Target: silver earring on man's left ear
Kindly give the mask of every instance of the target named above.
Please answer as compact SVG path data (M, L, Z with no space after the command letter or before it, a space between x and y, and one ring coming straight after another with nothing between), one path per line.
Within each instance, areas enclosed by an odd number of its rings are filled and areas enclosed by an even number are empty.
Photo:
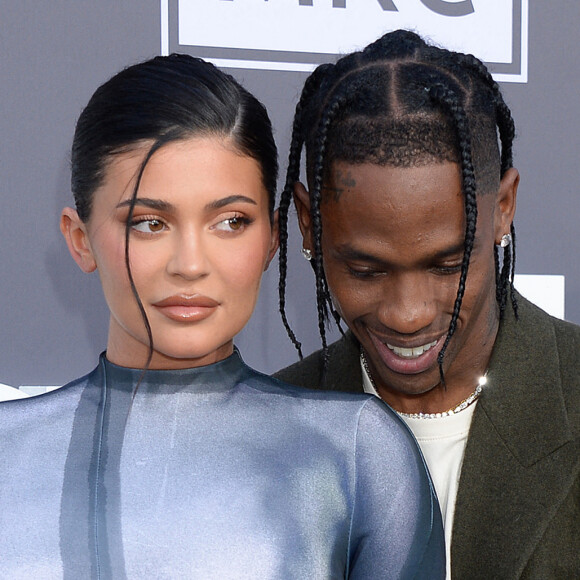
M507 233L502 236L500 243L500 247L505 248L511 245L512 241L512 237L510 233Z
M302 248L301 251L302 256L308 261L311 261L312 259L312 254L311 250L306 248Z

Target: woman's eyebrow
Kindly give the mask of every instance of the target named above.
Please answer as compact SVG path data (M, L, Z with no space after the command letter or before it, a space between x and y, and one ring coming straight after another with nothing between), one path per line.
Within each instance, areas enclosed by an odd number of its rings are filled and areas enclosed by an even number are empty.
M210 210L219 209L236 202L248 203L253 205L257 205L257 202L253 199L243 195L232 195L210 202L205 207L206 210Z
M219 209L233 203L246 203L254 205L258 203L253 199L243 195L231 195L206 204L205 209L210 210ZM175 210L175 206L168 202L161 200L139 197L134 200L134 206L143 206L160 211L170 212ZM120 202L116 207L119 208L131 206L132 202L131 198Z
M134 199L134 205L137 206L143 206L160 211L170 212L176 208L170 203L165 201L147 198L139 198ZM130 206L133 204L133 199L128 199L121 202L116 207L119 208Z

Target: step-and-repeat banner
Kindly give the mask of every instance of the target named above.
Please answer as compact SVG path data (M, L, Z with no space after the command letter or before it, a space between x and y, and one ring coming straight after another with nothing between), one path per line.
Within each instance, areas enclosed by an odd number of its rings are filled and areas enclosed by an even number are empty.
M331 61L341 54L362 47L389 30L409 27L445 47L473 53L484 61L501 84L516 121L515 163L522 174L515 225L518 232L517 288L554 315L580 323L580 275L575 258L580 198L577 193L580 123L577 119L580 67L575 51L580 15L578 3L531 3L527 0L131 0L82 3L77 0L55 0L49 3L5 2L1 9L2 33L0 37L0 132L0 181L3 197L0 292L0 383L18 386L59 385L90 371L106 344L108 313L96 274L87 277L73 263L57 228L61 207L73 204L70 192L69 153L76 118L95 88L124 66L160 53L185 52L206 58L227 69L263 101L272 117L284 172L293 110L305 78L319 63ZM237 340L247 362L268 373L297 360L278 316L277 269L275 263L266 274L255 316ZM291 215L290 272L287 307L290 320L307 353L319 347L312 272L299 253L300 241L295 220Z

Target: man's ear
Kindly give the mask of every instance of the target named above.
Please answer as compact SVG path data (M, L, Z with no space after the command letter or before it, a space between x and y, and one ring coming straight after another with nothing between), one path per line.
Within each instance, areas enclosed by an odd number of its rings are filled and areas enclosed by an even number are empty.
M495 227L495 243L499 244L503 235L510 233L512 223L515 216L517 192L520 178L519 173L515 168L509 168L506 172L501 180L499 189L496 198L494 221Z
M68 207L62 210L60 222L60 229L66 241L70 253L73 259L82 270L87 273L93 272L97 266L89 241L86 225L79 217L77 211Z
M264 269L266 272L279 247L279 212L280 211L276 210L273 217L271 236L270 242L270 246L266 263Z
M297 211L299 227L303 237L303 248L312 250L311 220L310 211L310 198L309 193L301 182L296 182L294 189L294 200Z

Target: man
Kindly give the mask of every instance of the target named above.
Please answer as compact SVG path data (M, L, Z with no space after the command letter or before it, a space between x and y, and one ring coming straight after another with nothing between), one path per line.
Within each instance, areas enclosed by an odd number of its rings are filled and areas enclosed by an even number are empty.
M497 86L483 65L472 57L430 46L413 33L398 31L386 35L362 51L320 68L307 80L296 114L286 187L281 199L281 303L284 322L287 208L294 193L306 258L310 258L317 280L317 298L323 349L276 375L283 380L308 387L373 392L391 405L414 432L428 463L441 504L449 553L448 578L580 578L580 327L551 318L517 294L512 286L515 236L513 221L519 176L512 163L513 122ZM348 325L346 336L327 348L324 323L328 310ZM306 145L308 190L299 183L300 151Z

